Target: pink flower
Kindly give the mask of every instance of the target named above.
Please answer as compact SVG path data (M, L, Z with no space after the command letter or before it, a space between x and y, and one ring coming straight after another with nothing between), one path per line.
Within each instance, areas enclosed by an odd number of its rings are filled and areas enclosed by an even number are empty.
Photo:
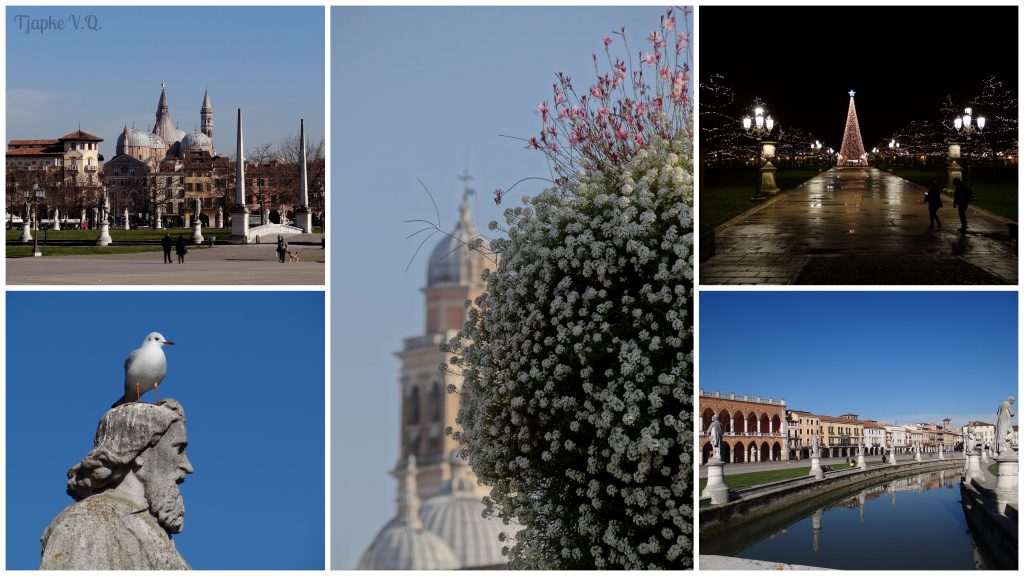
M598 117L599 119L604 117L608 115L608 110L604 107L603 106L599 108L598 113Z
M662 16L661 21L662 28L666 31L670 31L674 29L676 23L676 19L670 10L666 16Z
M619 128L616 132L616 136L620 139L624 139L628 138L628 132L623 128Z
M549 116L549 109L545 100L537 107L537 112L541 114L543 122L547 123Z
M600 99L604 98L604 93L600 87L596 85L591 88L591 94L595 97Z
M504 193L505 192L501 189L499 188L494 190L494 198L495 204L496 204L500 205L502 201Z
M528 146L534 149L540 149L540 144L535 137L531 137L529 140Z
M613 41L611 37L610 37L605 36L603 40L604 46L606 50L607 50L612 43Z
M659 75L660 77L667 80L670 76L670 72L668 67L667 66L660 68Z

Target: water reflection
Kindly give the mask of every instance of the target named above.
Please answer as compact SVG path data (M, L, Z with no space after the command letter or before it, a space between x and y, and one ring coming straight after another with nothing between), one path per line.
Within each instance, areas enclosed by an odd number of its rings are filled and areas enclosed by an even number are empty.
M782 526L767 527L772 535L743 543L732 540L732 545L740 545L742 549L729 551L736 557L838 569L966 569L985 568L980 555L975 548L960 505L959 478L954 472L937 471L886 482L805 511L799 519L787 518ZM755 531L746 530L746 537L754 536ZM718 548L720 543L709 543L709 548ZM708 553L726 553L722 549ZM706 547L702 540L702 553Z

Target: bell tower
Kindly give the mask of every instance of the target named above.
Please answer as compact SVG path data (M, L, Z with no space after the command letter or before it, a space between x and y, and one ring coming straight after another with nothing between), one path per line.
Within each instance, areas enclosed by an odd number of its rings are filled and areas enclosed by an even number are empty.
M213 140L213 110L207 89L204 94L204 98L200 113L201 115L201 132Z

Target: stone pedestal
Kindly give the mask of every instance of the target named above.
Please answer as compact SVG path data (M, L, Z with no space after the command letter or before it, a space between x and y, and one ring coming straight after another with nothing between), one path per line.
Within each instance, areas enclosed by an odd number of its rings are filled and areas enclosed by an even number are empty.
M997 505L998 509L1001 514L1005 513L1006 505L1012 502L1017 502L1018 498L1018 477L1019 469L1017 455L1010 450L1010 454L1006 456L1000 456L996 458L998 477L995 492L997 499Z
M109 234L109 222L106 220L102 220L99 225L99 235L96 241L96 246L106 246L112 243L112 240Z
M859 449L857 460L857 467L861 470L866 470L867 468L866 462L864 456L864 451Z
M888 463L891 465L896 465L896 457L895 450L890 450L888 456Z
M201 244L204 240L202 233L202 223L200 219L196 218L192 226L193 231L191 241L194 244Z
M729 491L724 479L724 462L717 458L713 458L706 464L707 474L707 483L705 488L701 495L701 498L710 498L713 504L726 504L729 500Z
M308 208L300 205L294 212L295 221L293 225L302 229L303 233L311 233L313 229L312 220L312 215Z
M761 179L759 191L761 195L773 195L779 192L779 188L776 184L775 175L777 168L768 160L761 168Z
M968 462L965 474L965 482L970 483L972 478L985 478L980 465L980 456L976 453L970 453L968 456Z
M820 465L820 457L816 456L811 456L811 466L809 474L819 480L823 479L824 477L823 471Z
M962 167L954 160L947 168L947 184L943 191L951 194L955 190L955 186L953 180L958 178L962 180Z
M33 237L31 233L31 219L24 219L22 225L21 234L19 238L19 242L29 242L33 241Z
M232 211L232 220L231 224L232 232L230 240L232 244L248 244L248 211L243 207L239 208L235 207Z

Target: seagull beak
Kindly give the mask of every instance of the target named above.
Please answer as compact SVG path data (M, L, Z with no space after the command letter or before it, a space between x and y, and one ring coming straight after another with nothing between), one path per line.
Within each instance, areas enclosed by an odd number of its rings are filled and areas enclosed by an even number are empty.
M167 344L173 345L175 344L174 342L169 340L165 340L163 343L166 345Z

